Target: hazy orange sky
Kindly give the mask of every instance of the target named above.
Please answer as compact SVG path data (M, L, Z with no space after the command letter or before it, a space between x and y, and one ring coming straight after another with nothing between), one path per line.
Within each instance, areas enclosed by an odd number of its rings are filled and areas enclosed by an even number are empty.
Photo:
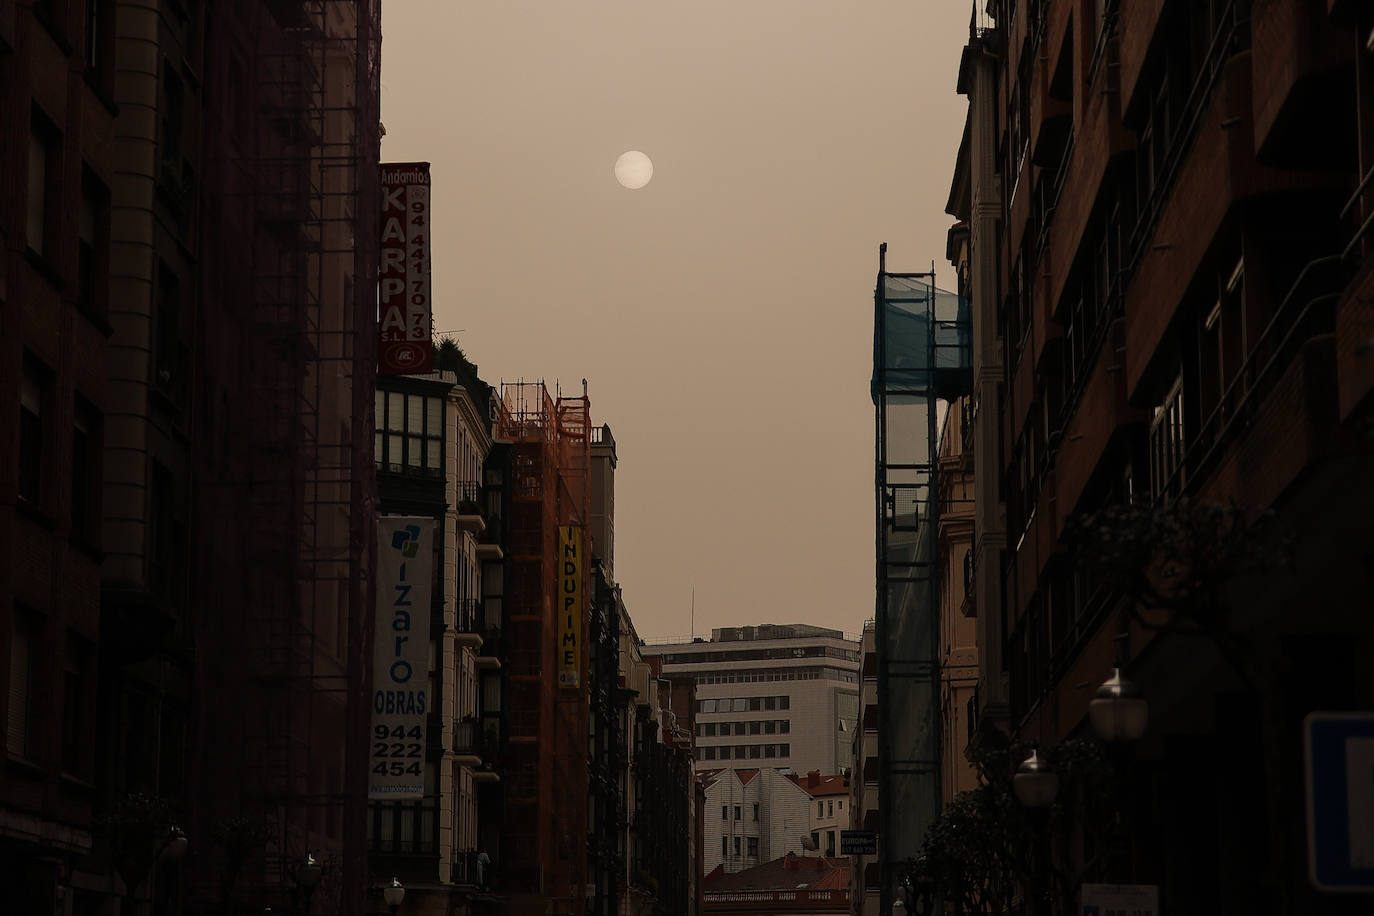
M594 423L609 423L618 444L615 574L641 637L687 635L692 589L696 592L695 631L744 623L805 622L856 631L874 612L873 410L868 394L878 242L887 241L892 269L937 269L945 287L954 282L943 252L950 218L943 213L966 106L954 87L971 6L942 0L387 0L383 7L383 160L433 162L435 330L454 331L487 382L543 378L575 395L588 379ZM629 148L647 152L656 170L649 186L634 192L618 186L611 167Z

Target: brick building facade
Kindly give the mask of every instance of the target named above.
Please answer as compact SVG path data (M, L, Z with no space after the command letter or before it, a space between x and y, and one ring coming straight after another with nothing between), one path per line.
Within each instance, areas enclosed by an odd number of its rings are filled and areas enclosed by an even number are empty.
M1087 704L1118 658L1150 701L1150 730L1116 766L1127 787L1118 803L1129 840L1116 852L1088 830L1064 838L1061 854L1078 879L1159 884L1167 912L1345 913L1359 908L1347 900L1315 893L1306 875L1301 726L1309 711L1370 708L1374 693L1357 671L1374 644L1368 606L1374 477L1371 473L1371 215L1374 124L1370 8L1341 0L1151 1L995 0L976 12L958 76L970 110L950 196L950 212L967 227L967 279L975 316L975 392L968 409L976 452L974 584L981 660L972 742L1004 734L1048 744L1085 732ZM1170 508L1182 499L1238 506L1251 521L1267 511L1298 546L1291 570L1227 583L1228 623L1209 637L1120 624L1123 596L1097 587L1067 547L1066 526L1076 517L1116 504Z

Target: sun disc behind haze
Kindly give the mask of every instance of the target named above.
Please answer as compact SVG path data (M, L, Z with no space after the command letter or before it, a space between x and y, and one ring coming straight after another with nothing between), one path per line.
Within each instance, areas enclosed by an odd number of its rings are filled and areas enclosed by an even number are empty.
M617 180L623 187L633 190L640 189L649 183L653 174L653 164L647 155L637 150L624 152L617 160L614 167L614 173Z

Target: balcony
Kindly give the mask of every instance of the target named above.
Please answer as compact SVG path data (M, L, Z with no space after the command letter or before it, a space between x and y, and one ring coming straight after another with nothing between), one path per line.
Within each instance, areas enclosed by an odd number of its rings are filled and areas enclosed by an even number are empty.
M485 720L469 717L454 722L452 748L458 764L473 770L474 782L499 781L499 775L496 771L500 746L500 719L488 716Z
M964 593L960 608L961 615L966 618L976 617L977 606L976 601L976 556L974 548L970 546L964 556Z
M479 535L476 547L476 556L479 562L498 562L504 559L504 553L501 545L502 535L500 523L500 519L496 518Z
M500 627L489 625L483 628L481 645L477 650L476 666L480 670L499 670L501 666L501 659L504 655L505 649L504 633Z
M457 493L456 524L459 530L468 531L480 536L487 527L480 508L481 486L477 481L461 481L456 484Z
M464 598L457 601L454 625L458 645L466 645L475 649L481 644L486 627L485 620L485 609L481 600L473 598Z
M451 880L453 884L470 887L479 893L492 891L496 886L495 877L495 863L488 858L486 862L479 862L480 851L476 850L454 850L451 872Z

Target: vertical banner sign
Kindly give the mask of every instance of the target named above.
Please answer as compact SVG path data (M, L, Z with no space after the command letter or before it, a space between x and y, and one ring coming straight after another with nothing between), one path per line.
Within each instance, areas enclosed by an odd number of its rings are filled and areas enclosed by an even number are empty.
M381 169L382 202L379 277L379 330L378 375L388 375L431 372L433 365L431 338L430 164L422 163L382 164Z
M431 706L429 668L433 518L384 517L378 520L378 561L369 790L369 799L419 799L423 796L427 717Z
M559 569L557 603L558 625L556 629L558 685L564 688L577 688L580 681L580 644L583 618L582 577L583 529L578 526L560 526L558 530L558 565Z

